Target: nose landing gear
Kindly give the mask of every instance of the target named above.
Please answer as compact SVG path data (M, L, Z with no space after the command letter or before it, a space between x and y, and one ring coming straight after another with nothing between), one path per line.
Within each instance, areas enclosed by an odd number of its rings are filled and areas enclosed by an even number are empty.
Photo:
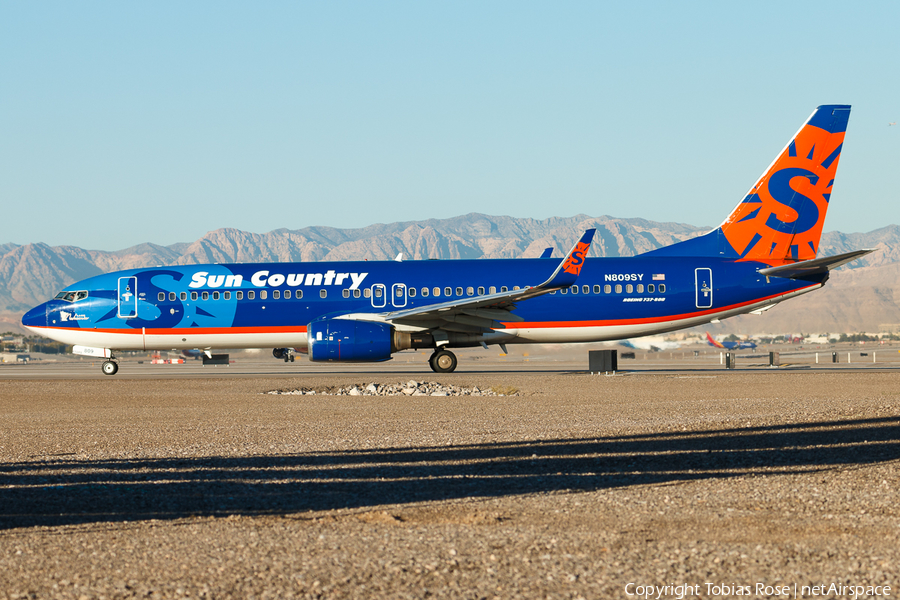
M115 375L118 370L118 364L113 360L107 360L101 364L101 368L102 372L106 375Z
M455 355L448 350L437 349L432 355L429 360L430 367L434 372L441 373L449 373L454 371L457 365L457 359Z

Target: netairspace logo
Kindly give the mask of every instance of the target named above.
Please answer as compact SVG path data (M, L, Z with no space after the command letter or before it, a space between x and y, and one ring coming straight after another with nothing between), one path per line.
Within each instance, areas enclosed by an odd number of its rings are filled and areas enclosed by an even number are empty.
M627 597L659 600L672 598L679 600L695 597L709 598L718 597L735 597L742 596L758 598L816 598L820 597L856 599L875 597L891 597L892 586L859 585L848 585L837 583L824 583L817 585L780 584L772 585L761 583L746 585L727 583L680 584L676 585L672 584L663 586L637 584L632 582L627 584L624 590Z

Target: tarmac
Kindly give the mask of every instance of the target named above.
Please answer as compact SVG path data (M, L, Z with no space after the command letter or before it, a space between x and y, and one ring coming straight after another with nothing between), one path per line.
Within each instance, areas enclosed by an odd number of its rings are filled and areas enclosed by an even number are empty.
M900 364L856 348L844 349L855 363L817 363L800 355L773 369L764 354L739 357L736 370L725 369L715 351L638 352L614 376L588 373L585 347L510 348L510 353L461 351L459 372L436 376L417 352L377 365L316 365L301 357L289 365L262 354L237 353L229 366L152 365L142 356L124 357L118 376L106 377L87 359L0 366L0 598L645 598L846 598L896 595L900 568L898 483L900 452ZM491 390L503 396L335 396L327 393L346 385L397 384L411 380ZM275 391L314 390L316 394L272 395Z

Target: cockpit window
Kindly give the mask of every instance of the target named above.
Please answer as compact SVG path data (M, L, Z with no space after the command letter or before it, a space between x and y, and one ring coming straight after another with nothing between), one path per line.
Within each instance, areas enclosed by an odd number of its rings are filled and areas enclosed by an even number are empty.
M69 302L75 302L84 299L88 297L88 291L62 291L56 295L55 299L63 300Z

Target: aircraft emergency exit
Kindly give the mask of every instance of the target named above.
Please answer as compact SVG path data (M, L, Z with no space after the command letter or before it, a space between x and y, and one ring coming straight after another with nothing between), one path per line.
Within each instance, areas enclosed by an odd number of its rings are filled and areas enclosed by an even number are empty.
M68 286L54 298L27 312L21 322L32 332L74 346L74 353L104 358L103 373L117 373L116 351L269 347L275 356L289 362L300 349L314 362L373 362L390 360L394 353L410 349L431 348L430 367L437 372L453 372L458 364L452 348L513 344L611 341L663 333L746 313L761 313L778 303L824 286L830 271L872 250L816 258L851 108L845 105L819 106L721 225L702 236L629 258L586 258L595 230L588 230L560 261L540 259L221 264L134 269L101 275Z

